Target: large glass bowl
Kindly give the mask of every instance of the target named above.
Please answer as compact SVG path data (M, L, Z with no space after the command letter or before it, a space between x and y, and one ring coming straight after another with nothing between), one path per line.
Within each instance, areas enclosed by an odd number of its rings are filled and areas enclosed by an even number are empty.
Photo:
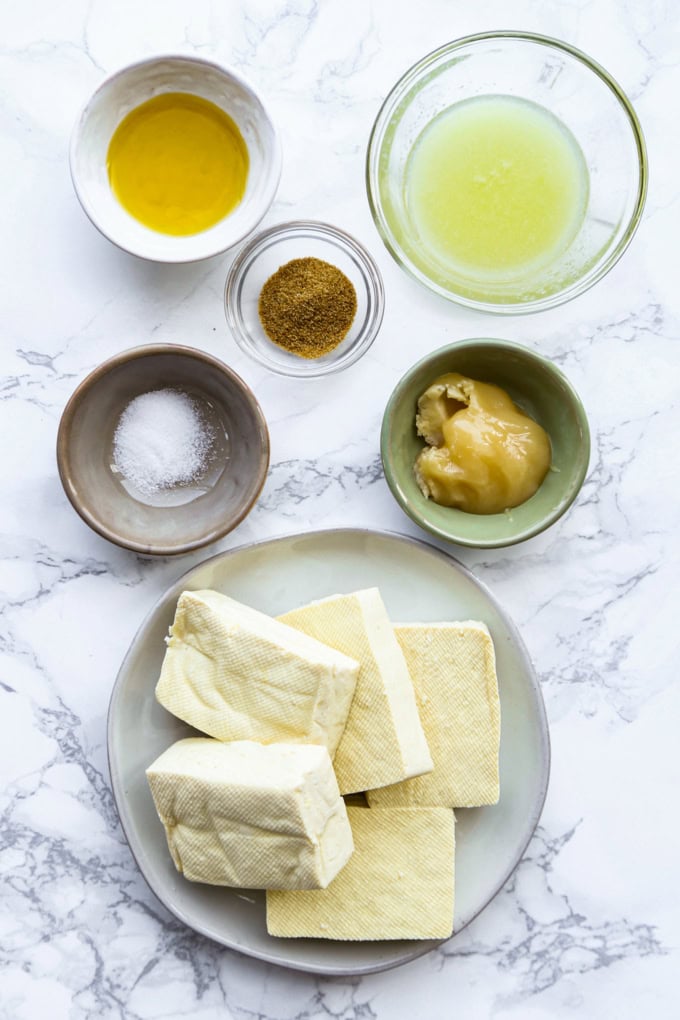
M537 35L506 31L471 36L449 43L418 62L396 83L380 109L369 140L366 171L369 202L375 223L390 253L409 274L444 297L473 308L500 313L524 313L553 307L585 291L610 270L629 244L641 217L647 189L647 160L642 130L631 104L616 81L592 59L564 42ZM415 223L408 195L409 160L415 145L432 119L459 102L483 96L507 96L537 104L559 120L581 150L587 167L587 198L580 228L551 264L527 272L526 281L516 277L480 281L475 275L453 267L427 247Z

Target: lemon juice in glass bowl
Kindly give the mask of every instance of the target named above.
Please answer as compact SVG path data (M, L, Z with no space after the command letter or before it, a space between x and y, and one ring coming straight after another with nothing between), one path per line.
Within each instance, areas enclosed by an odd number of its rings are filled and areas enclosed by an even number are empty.
M498 95L467 99L443 111L424 129L409 155L406 178L407 235L417 238L412 255L425 271L445 281L454 281L471 296L484 298L487 293L501 286L509 299L539 296L557 262L578 234L588 205L589 177L585 158L573 135L554 115L536 103L510 96Z
M647 190L647 163L644 139L635 112L619 85L598 63L564 42L533 34L507 31L477 35L454 41L425 57L403 75L388 94L376 118L368 145L366 172L369 203L377 227L390 253L407 272L436 292L465 306L502 313L523 313L553 307L583 292L611 269L630 242L641 217Z

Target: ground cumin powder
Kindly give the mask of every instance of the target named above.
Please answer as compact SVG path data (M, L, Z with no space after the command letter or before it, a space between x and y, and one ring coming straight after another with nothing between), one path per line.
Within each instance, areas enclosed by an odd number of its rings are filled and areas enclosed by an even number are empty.
M332 351L346 336L353 322L357 308L356 291L351 281L334 265L313 257L292 259L280 268L265 283L260 294L258 308L261 323L267 335L272 341L290 352L305 358L314 359Z

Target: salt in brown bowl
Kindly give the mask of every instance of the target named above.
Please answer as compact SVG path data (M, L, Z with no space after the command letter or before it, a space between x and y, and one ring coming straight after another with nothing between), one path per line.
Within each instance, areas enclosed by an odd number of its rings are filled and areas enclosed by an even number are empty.
M219 360L199 350L176 344L146 345L123 352L100 365L80 383L65 407L58 431L57 456L59 474L67 496L82 519L101 536L122 547L147 555L174 555L186 553L220 539L240 523L256 502L265 480L269 463L269 436L266 422L255 396L239 376ZM200 487L188 486L159 492L157 500L147 501L116 472L113 454L114 434L121 415L131 400L144 393L165 388L181 389L207 408L219 431L218 457L213 457L209 476Z

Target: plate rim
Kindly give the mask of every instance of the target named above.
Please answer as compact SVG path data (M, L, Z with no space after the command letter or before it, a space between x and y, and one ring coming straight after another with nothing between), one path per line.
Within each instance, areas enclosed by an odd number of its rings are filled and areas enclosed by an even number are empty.
M106 729L107 759L113 797L122 830L129 850L141 876L154 896L169 913L199 935L210 939L223 947L269 964L305 973L341 977L353 977L386 971L413 961L454 939L480 915L504 887L521 862L538 825L546 800L551 770L551 745L548 721L541 685L525 644L515 623L487 586L465 565L448 552L421 538L386 529L359 527L334 527L300 532L292 532L244 543L210 556L189 568L164 589L147 612L133 636L116 675L109 700ZM502 875L485 901L447 940L425 940L399 958L365 965L329 967L295 961L283 962L258 949L227 941L207 925L190 920L183 910L160 893L140 862L140 855L130 839L131 822L113 749L113 733L115 713L127 665L140 636L153 616L172 591L197 571L207 565L259 547L302 539L309 540L338 535L364 536L386 538L417 547L435 555L462 573L487 597L506 624L526 668L537 709L539 724L541 758L544 764L537 802L530 818L528 836L517 852L515 861Z

